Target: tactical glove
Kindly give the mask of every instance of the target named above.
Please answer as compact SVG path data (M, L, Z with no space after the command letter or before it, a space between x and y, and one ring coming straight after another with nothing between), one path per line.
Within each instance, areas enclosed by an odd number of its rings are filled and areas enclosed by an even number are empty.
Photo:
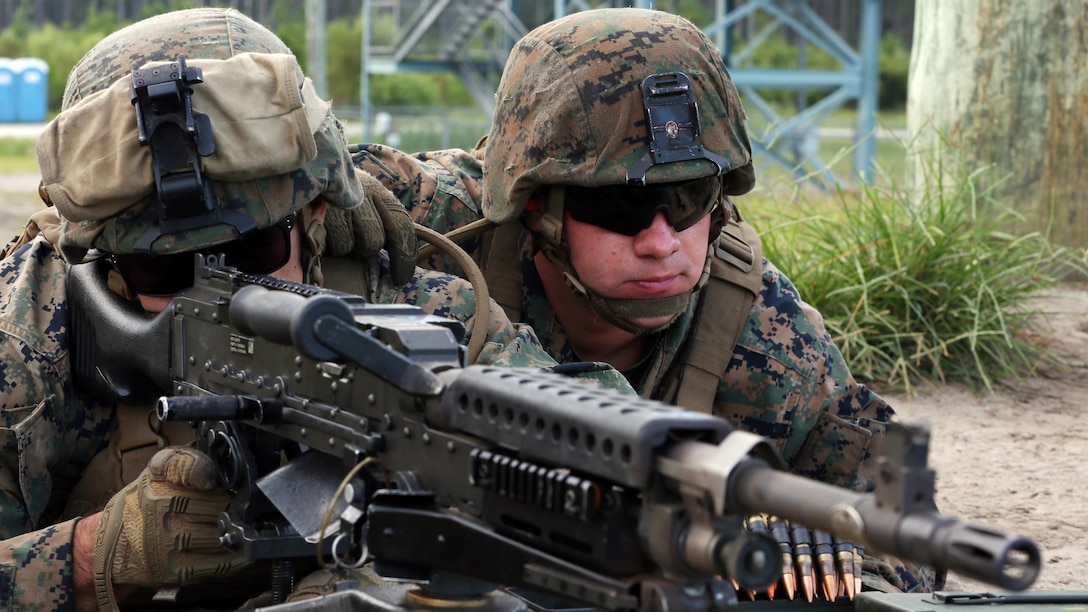
M365 199L361 206L347 210L331 207L326 214L325 225L327 233L325 253L331 256L349 255L360 258L374 256L383 246L389 254L392 275L395 284L403 284L411 278L415 268L415 258L418 245L414 224L404 206L397 197L376 178L363 170L356 170L364 189Z
M103 510L95 535L93 566L96 593L102 610L116 610L117 605L112 588L113 583L157 587L188 584L207 577L225 575L249 563L220 547L218 517L229 505L228 492L216 486L216 471L213 461L200 451L185 447L168 447L156 453L139 477L116 494Z

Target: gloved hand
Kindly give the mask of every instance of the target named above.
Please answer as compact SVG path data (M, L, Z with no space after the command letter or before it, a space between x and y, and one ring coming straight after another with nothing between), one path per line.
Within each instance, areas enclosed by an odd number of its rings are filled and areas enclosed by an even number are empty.
M190 447L168 447L156 453L138 478L120 491L107 504L96 529L93 562L96 595L102 610L117 610L112 587L113 583L156 587L188 584L206 577L224 575L243 567L249 563L219 545L218 517L230 504L227 492L217 486L215 465L207 455Z
M331 256L349 255L360 258L370 257L384 247L389 255L392 275L395 283L402 284L408 281L414 272L418 242L413 222L401 201L374 176L362 170L356 170L366 195L363 204L355 208L347 210L329 206L324 223L327 234L325 253Z

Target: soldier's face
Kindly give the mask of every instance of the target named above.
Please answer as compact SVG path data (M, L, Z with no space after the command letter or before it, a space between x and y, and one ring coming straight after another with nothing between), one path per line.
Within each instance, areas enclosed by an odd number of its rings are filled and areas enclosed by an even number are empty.
M626 299L641 299L671 297L691 291L700 279L705 265L712 215L704 215L699 221L682 231L675 230L663 212L659 212L650 226L631 236L607 230L598 226L574 220L568 213L564 217L564 229L570 249L570 261L583 283L604 297ZM667 323L670 316L657 319L633 320L637 324L647 328Z
M285 280L295 282L304 282L304 272L301 253L303 252L302 246L303 236L302 223L295 223L290 233L290 255L286 263L268 275ZM174 296L151 296L137 293L137 298L141 306L148 312L157 313L162 311L169 303ZM311 209L314 221L322 221L325 217L327 206L325 200L318 199L308 205Z
M268 274L279 279L296 282L302 282L304 277L301 258L302 239L299 224L295 224L290 233L291 253L286 263L281 267ZM147 312L156 313L161 312L170 302L174 296L152 296L140 294L136 294L141 307Z

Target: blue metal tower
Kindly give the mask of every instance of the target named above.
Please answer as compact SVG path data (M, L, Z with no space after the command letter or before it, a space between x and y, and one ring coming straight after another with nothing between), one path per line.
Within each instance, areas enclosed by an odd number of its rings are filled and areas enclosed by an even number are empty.
M755 152L803 177L828 188L838 180L819 156L819 126L831 112L855 101L857 110L853 131L853 160L857 179L870 180L875 144L881 0L858 0L861 4L857 48L851 46L812 9L808 0L713 0L714 21L702 27L721 50L750 115L759 112L761 127L752 131ZM368 75L401 71L452 71L458 74L485 113L493 111L493 93L512 44L541 19L541 3L524 0L363 0L364 19L362 117L369 117ZM799 66L789 69L766 69L754 67L760 48L772 35L786 31L799 47ZM542 19L553 19L577 11L616 5L654 8L650 0L617 1L553 0L550 13ZM377 14L393 20L396 33L394 43L380 48L369 42L369 23ZM760 94L772 90L799 91L796 115L785 116ZM806 57L812 47L832 58L839 68L827 70L808 69ZM742 24L747 32L740 46L735 31Z

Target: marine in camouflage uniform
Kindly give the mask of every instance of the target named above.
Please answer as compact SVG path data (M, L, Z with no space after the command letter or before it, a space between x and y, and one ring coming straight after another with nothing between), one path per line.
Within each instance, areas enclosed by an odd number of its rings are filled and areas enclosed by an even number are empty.
M549 354L562 363L579 359L545 292L533 257L543 248L564 257L562 240L526 230L504 247L498 233L518 222L531 196L546 201L555 185L591 188L636 183L640 171L647 185L693 180L719 175L722 182L719 209L726 232L743 237L737 246L758 247L758 238L742 219L730 196L747 193L754 184L750 145L740 100L716 48L694 25L676 15L636 9L605 9L579 12L537 28L514 46L498 90L492 130L472 151L453 150L408 154L380 145L355 146L355 164L379 179L397 195L417 222L445 233L485 218L499 228L461 242L481 264L493 296L517 319L532 326ZM723 355L706 405L689 405L676 387L692 352L725 352L724 337L698 337L700 318L729 318L745 289L734 291L725 303L707 297L716 281L700 285L675 311L672 323L658 332L639 366L626 373L640 395L722 415L737 427L769 438L796 473L856 490L872 487L873 458L883 454L887 426L895 411L875 393L854 379L816 310L802 300L791 281L769 261L762 258L762 270L751 285L751 306L731 317L745 316L730 355ZM640 84L651 74L685 72L698 107L699 137L684 150L660 148L651 155L650 123L664 135L670 126L648 120L646 107L654 102L640 93ZM886 560L870 559L868 583L883 590L929 591L943 583L943 574ZM708 266L729 239L712 229ZM439 269L458 271L456 264L439 254L429 264ZM594 307L595 311L612 322L617 314ZM516 288L513 292L493 288L492 283Z
M217 153L241 155L218 170L207 170L222 206L256 222L254 232L299 211L308 243L307 280L362 295L373 303L407 303L466 322L470 333L487 333L487 340L477 362L516 366L553 366L530 329L511 323L494 303L488 329L472 330L475 299L467 281L390 260L383 245L397 256L414 256L414 231L403 208L381 185L352 167L339 123L312 89L285 45L260 25L232 10L198 9L161 15L122 29L99 43L72 69L62 110L38 143L43 174L42 197L52 205L34 216L22 237L8 246L0 263L0 436L0 574L0 610L73 610L73 536L78 518L97 511L124 484L134 479L158 446L185 443L185 434L142 427L148 439L134 445L118 433L122 407L88 396L73 386L66 278L70 266L82 262L89 249L121 254L133 252L141 238L158 224L148 149L135 144L136 121L125 76L133 62L174 61L180 52L204 67L204 83L194 86L193 110L203 110L214 93L237 98L239 90L263 100L261 90L237 89L234 77L254 78L275 102L294 97L293 112L278 111L292 124L240 133L216 132ZM220 223L162 235L150 245L152 254L197 250L235 240L238 230ZM329 205L324 224L316 222L307 204L320 198ZM602 366L598 379L617 388L627 387L621 377ZM124 293L124 279L111 274L111 288ZM311 151L305 159L289 158L299 149ZM100 461L110 467L86 471L88 465ZM136 414L146 419L150 407L137 407ZM222 117L212 117L215 128L227 123ZM249 62L240 72L229 72L242 61ZM251 146L268 152L246 156ZM247 99L243 106L261 106Z

